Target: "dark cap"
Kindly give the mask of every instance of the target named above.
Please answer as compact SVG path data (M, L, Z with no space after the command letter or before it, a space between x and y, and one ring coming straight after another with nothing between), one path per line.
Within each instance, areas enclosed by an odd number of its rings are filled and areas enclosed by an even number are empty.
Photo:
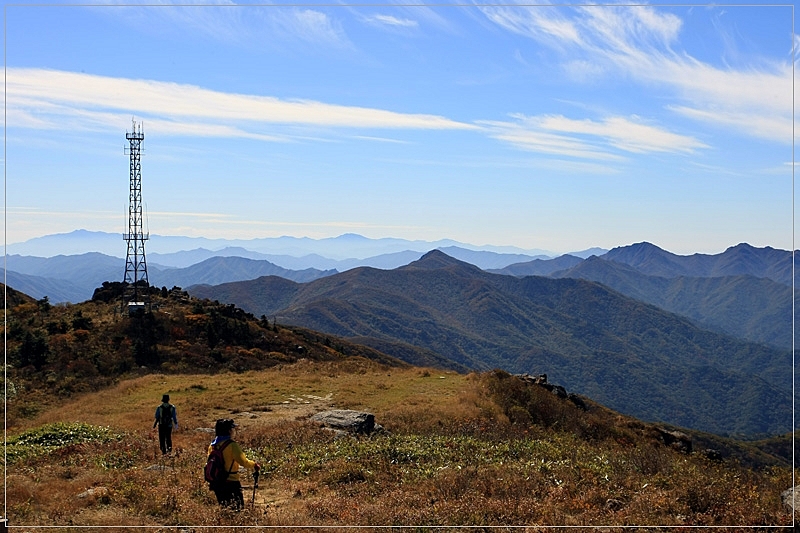
M218 419L215 424L215 434L218 436L225 436L230 435L231 429L238 427L232 419Z
M166 403L169 402L170 398L169 394L164 394L162 397L162 402Z

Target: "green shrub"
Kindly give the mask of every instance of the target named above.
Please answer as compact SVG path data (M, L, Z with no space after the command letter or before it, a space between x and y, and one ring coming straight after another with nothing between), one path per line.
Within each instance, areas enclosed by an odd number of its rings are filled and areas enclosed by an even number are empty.
M91 442L105 442L122 439L122 435L114 432L107 427L95 426L83 423L68 423L60 422L42 426L25 432L17 436L9 438L7 442L7 461L12 463L20 459L39 456L67 446Z

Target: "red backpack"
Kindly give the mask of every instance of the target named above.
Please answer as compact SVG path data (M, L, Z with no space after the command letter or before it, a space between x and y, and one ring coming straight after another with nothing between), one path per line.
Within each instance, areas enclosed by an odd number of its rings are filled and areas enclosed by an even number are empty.
M209 483L209 490L216 490L220 485L226 481L233 468L233 464L230 471L225 469L225 461L223 455L223 451L227 445L233 442L228 438L220 447L214 446L208 457L204 470L204 480Z

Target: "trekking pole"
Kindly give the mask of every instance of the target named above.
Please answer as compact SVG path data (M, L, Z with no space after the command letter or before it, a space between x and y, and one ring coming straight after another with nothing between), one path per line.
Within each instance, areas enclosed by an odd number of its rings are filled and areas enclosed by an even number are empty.
M258 469L253 471L253 491L251 503L254 509L255 494L258 486L258 481L260 473L260 469Z

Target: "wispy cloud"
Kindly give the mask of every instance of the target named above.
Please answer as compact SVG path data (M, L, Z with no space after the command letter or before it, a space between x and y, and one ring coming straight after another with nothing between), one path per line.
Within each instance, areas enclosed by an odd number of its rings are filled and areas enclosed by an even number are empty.
M364 18L365 21L374 25L408 28L415 28L419 26L418 22L415 20L404 18L399 18L391 15L377 14L376 15L368 16Z
M554 134L521 122L486 121L480 123L487 128L491 137L511 144L521 149L544 154L566 156L584 159L601 160L622 160L620 156L610 153L602 147L570 136Z
M380 12L358 8L356 3L347 9L356 19L366 24L390 30L405 32L409 30L422 28L431 29L437 32L450 33L458 32L458 27L448 13L439 9L433 5L413 4L391 1L379 6Z
M791 65L776 66L775 72L749 72L723 71L695 61L679 64L671 62L656 68L665 82L673 77L682 77L673 84L681 91L685 105L672 105L667 108L694 119L729 128L733 127L740 133L789 144L792 140L792 76Z
M233 219L237 215L222 213L196 212L182 212L160 211L155 211L147 213L149 216L166 218L176 218L180 219L187 218L208 218L216 220L227 219Z
M524 7L520 6L508 7L489 6L480 8L486 17L494 23L512 32L520 34L551 45L560 45L564 43L581 44L581 39L578 28L575 23L554 9L534 7Z
M644 122L638 116L629 118L616 116L608 117L601 121L586 119L577 120L558 115L545 115L530 117L518 114L511 116L515 121L480 121L488 129L492 137L512 144L522 149L540 153L594 160L617 161L625 159L616 151L623 151L631 153L650 153L654 152L689 153L707 146L695 138L674 133L662 128Z
M396 139L382 137L368 136L358 135L360 136L352 136L354 138L362 140L373 141L377 142L399 144L409 144L409 142L407 141Z
M173 222L169 219L162 220L163 229L159 231L161 235L180 235L192 237L219 238L230 238L233 231L239 239L263 238L272 234L276 236L285 235L294 232L298 232L309 238L323 238L343 232L354 232L362 234L404 231L427 231L432 229L426 226L414 225L381 224L365 221L303 221L263 220L248 218L235 218L197 217L192 220L192 224L183 225Z
M587 6L568 8L551 6L529 7L481 7L487 19L507 30L533 39L565 54L564 70L581 81L607 75L623 75L648 87L655 86L672 90L681 104L667 107L685 116L724 128L736 127L739 134L791 143L792 77L791 64L777 60L762 60L759 65L746 68L719 67L697 60L680 48L682 21L675 15L650 6ZM764 127L752 127L753 123Z
M300 42L337 48L350 48L351 44L340 23L327 13L311 7L262 4L257 5L237 3L230 0L206 0L200 4L190 4L168 0L149 1L146 5L132 5L128 0L111 0L111 10L108 5L91 6L92 10L102 8L105 14L121 18L134 27L144 31L166 28L177 35L186 33L197 34L226 43L237 43L244 47L272 45L279 41L290 42Z
M286 10L274 8L269 12L273 21L281 26L281 30L308 42L324 44L332 44L340 46L349 45L349 42L341 26L327 14L317 10L307 8Z
M219 92L191 85L157 81L117 78L70 72L39 69L7 68L7 107L10 127L59 129L66 128L95 129L117 128L128 121L132 113L147 122L149 130L167 135L252 138L269 141L289 138L271 130L277 125L372 129L478 129L474 125L456 121L438 115L400 113L382 109L331 104L317 101L280 99L266 96Z
M695 120L712 123L718 126L726 126L737 131L745 131L757 137L789 144L793 137L792 123L777 115L764 115L743 111L724 109L706 109L681 106L668 106L671 110Z
M643 122L640 118L635 116L630 118L616 116L607 118L601 121L595 121L588 119L577 120L558 115L542 116L534 121L542 128L553 131L589 135L603 139L610 145L622 150L635 153L654 152L681 152L688 153L700 148L707 148L705 144L692 137L673 133L664 129Z

